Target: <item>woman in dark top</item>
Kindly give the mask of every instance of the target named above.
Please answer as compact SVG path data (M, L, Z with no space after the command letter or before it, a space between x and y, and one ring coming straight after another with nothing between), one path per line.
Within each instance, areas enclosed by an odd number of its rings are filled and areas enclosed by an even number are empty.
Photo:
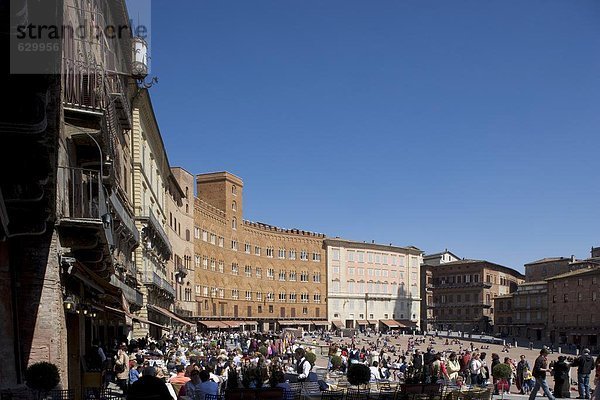
M554 389L554 396L557 398L570 398L569 375L570 365L566 361L566 356L559 356L557 361L554 365L554 369L553 371L555 384Z

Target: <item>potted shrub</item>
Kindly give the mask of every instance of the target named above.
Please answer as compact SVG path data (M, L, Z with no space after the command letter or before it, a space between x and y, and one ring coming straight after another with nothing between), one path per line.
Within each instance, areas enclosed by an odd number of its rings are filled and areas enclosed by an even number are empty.
M348 382L352 385L358 386L360 388L361 385L368 385L370 381L371 376L371 372L369 368L365 365L361 363L352 364L348 367L347 378Z
M315 353L308 351L305 353L305 357L308 362L313 366L315 365L316 359L317 357Z
M342 359L341 357L337 355L333 355L330 359L331 367L332 370L339 370L342 365Z
M503 400L504 392L508 390L509 386L509 380L512 374L512 369L509 365L504 363L500 363L495 366L492 371L492 376L498 380L496 384L498 392L502 395Z
M39 362L31 365L27 368L25 376L27 386L38 394L38 399L44 397L60 383L60 375L57 366L51 363L45 362Z

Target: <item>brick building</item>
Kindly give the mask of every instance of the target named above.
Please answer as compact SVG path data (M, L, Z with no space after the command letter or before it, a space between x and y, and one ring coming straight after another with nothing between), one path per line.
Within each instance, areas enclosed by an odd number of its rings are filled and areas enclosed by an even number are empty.
M493 332L494 316L493 301L494 297L507 294L516 290L518 284L523 282L524 276L519 272L507 267L481 260L461 260L445 263L431 268L433 302L430 306L433 310L434 323L436 329L451 329L457 331L474 331Z
M127 336L132 326L131 310L127 298L134 299L138 293L136 271L131 259L141 237L133 220L131 180L131 148L128 134L132 128L131 98L135 89L134 79L130 73L132 46L130 37L107 37L104 30L100 30L86 41L66 34L60 39L58 55L48 75L12 75L4 88L15 98L0 120L1 145L0 214L0 288L5 294L0 300L0 355L7 366L0 374L0 389L23 383L23 374L28 365L40 361L55 363L60 371L62 388L74 389L77 394L84 379L90 385L99 385L99 374L89 373L87 357L93 339L105 342ZM68 0L53 2L24 2L21 8L9 11L35 25L39 15L55 19L56 26L82 27L90 24L90 15L108 26L128 26L129 22L125 1L106 2L95 0L84 2Z
M198 320L206 329L240 326L270 330L286 327L310 327L327 325L325 250L323 246L324 235L296 229L284 229L262 223L251 222L243 219L243 181L228 171L197 175L197 197L195 201L194 253L195 272L195 291Z
M337 327L354 328L365 328L369 326L374 329L382 330L393 329L418 329L420 310L420 266L423 252L414 247L402 247L335 239L325 239L327 254L328 319Z
M600 274L600 260L596 258L587 260L589 266L548 278L548 326L549 340L556 345L570 344L595 350L599 350L600 325L599 290Z

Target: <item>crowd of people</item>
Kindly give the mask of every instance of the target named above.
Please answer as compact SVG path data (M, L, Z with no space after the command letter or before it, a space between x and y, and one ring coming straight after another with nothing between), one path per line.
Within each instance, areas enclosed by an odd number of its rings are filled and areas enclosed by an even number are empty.
M577 371L579 399L591 399L590 381L600 386L600 356L595 361L586 348L577 358L568 358L562 355L550 362L548 349L543 348L537 358L531 363L524 354L517 360L488 351L489 346L471 343L464 345L459 339L441 340L435 337L410 336L402 349L399 343L399 333L386 334L372 332L362 335L343 338L332 337L330 333L322 331L301 342L294 333L226 332L166 335L156 340L148 338L114 343L112 350L106 350L96 341L93 347L94 356L103 366L104 386L116 384L130 399L142 398L148 393L161 394L161 400L176 400L181 396L204 400L205 395L221 393L228 388L257 388L268 386L289 389L289 374L293 373L298 380L318 380L313 370L317 356L313 346L323 342L329 346L328 356L323 365L324 369L343 375L353 363L362 363L370 367L372 381L393 381L407 383L439 383L455 385L485 386L492 383L496 392L503 391L530 395L530 400L534 399L540 388L549 399L570 397L571 370ZM505 363L508 376L494 377L494 367ZM550 373L554 379L554 390L550 390L546 378ZM600 400L597 390L593 395ZM328 387L322 380L322 388Z

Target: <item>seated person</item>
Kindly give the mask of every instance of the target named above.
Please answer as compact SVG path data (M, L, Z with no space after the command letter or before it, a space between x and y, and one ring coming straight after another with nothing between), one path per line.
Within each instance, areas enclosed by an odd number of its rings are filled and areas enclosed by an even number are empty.
M173 399L164 381L163 381L156 377L156 370L152 367L148 367L144 370L142 378L140 378L129 387L128 396L127 395L128 400L171 400Z

